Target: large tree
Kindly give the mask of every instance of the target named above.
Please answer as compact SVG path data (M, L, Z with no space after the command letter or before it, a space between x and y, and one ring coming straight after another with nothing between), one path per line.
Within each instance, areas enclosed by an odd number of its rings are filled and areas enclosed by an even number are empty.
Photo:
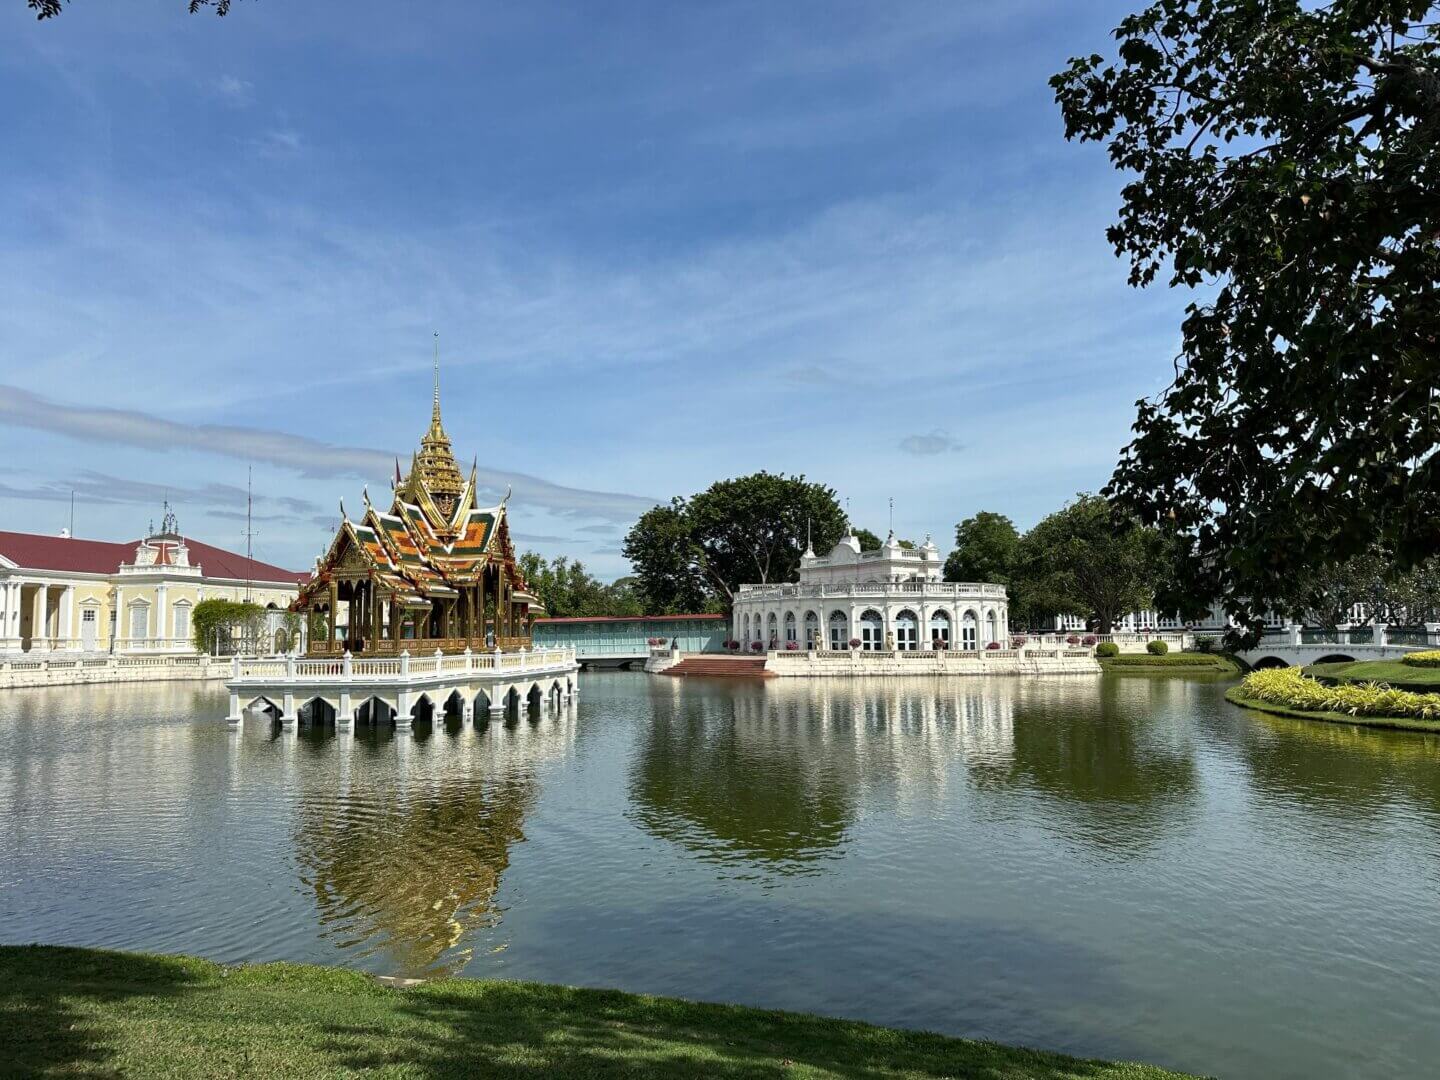
M796 477L763 472L719 482L688 500L678 498L643 515L625 538L624 552L634 566L647 600L669 612L682 607L703 611L713 601L728 610L740 583L793 582L808 535L818 551L828 551L845 532L845 517L831 488Z
M1165 546L1157 530L1144 526L1102 496L1082 493L1071 503L1043 519L1022 538L1012 572L1033 609L1085 616L1095 622L1100 632L1105 634L1128 612L1150 606L1163 573Z
M985 582L1006 585L1009 596L1009 610L1012 623L1022 626L1028 619L1030 612L1023 584L1016 580L1015 569L1020 552L1021 536L1010 518L1002 514L988 511L981 511L957 524L955 531L955 547L944 563L944 579L953 582Z
M1171 285L1201 291L1186 311L1173 383L1154 400L1139 402L1134 439L1125 450L1108 491L1148 523L1172 522L1188 548L1165 604L1190 611L1218 597L1252 628L1310 570L1362 553L1375 540L1387 542L1403 565L1433 552L1440 534L1436 511L1440 463L1440 123L1440 7L1428 0L1158 0L1116 29L1116 58L1079 57L1051 81L1071 138L1104 143L1116 168L1130 176L1109 240L1130 263L1130 282L1143 288L1165 272Z
M636 616L645 613L635 586L635 579L627 577L607 585L588 572L581 561L562 556L549 560L534 552L524 552L519 561L527 584L540 599L550 617Z

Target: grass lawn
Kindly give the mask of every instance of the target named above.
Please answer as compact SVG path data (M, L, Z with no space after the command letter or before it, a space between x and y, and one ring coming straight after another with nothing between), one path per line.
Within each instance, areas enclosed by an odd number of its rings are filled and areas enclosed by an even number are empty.
M1423 693L1440 693L1440 668L1409 667L1398 660L1375 660L1311 665L1304 669L1305 673L1325 681L1346 682L1381 682L1396 688Z
M1233 660L1221 654L1190 652L1178 652L1159 656L1147 654L1126 654L1110 658L1100 657L1099 662L1104 670L1136 671L1155 670L1184 670L1229 673L1239 673L1240 668Z
M1139 1064L1114 1064L812 1016L520 982L448 980L397 990L346 970L284 964L226 968L198 959L39 946L0 947L0 1075L194 1077L330 1077L362 1073L391 1077L721 1077L734 1079L767 1077L972 1077L987 1080L1150 1080L1182 1075Z
M1435 733L1440 733L1440 721L1394 717L1370 716L1331 712L1309 711L1250 698L1241 693L1241 688L1237 686L1227 691L1225 695L1227 700L1236 705L1279 716L1358 726Z

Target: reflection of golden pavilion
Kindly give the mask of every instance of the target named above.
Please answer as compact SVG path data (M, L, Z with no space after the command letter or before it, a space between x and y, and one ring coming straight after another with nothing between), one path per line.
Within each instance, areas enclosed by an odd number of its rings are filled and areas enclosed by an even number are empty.
M344 517L332 543L291 608L313 616L309 655L377 655L449 653L495 648L507 650L529 646L532 621L544 608L527 588L509 536L506 500L488 508L477 505L476 468L463 480L442 425L437 362L432 420L404 478L397 462L390 511L377 511L365 494L365 513L358 523Z

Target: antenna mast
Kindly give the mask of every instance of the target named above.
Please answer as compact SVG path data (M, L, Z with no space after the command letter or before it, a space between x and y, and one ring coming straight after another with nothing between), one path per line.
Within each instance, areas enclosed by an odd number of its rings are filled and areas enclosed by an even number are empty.
M247 466L247 502L246 525L246 574L245 601L249 604L252 600L252 542L254 533L251 526L252 522L252 482L253 466Z
M72 539L74 536L74 489L72 488L70 495L70 523L69 534Z

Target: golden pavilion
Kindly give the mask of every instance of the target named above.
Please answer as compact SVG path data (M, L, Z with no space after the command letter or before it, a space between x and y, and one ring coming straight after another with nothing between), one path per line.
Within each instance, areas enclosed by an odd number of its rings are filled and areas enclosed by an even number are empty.
M508 533L507 497L496 506L477 506L476 465L464 480L442 424L437 361L431 423L404 477L397 460L390 511L378 511L364 492L365 512L360 522L349 521L341 504L342 520L334 539L290 609L305 615L310 628L308 656L423 654L529 648L534 617L544 611L537 597L528 590Z

